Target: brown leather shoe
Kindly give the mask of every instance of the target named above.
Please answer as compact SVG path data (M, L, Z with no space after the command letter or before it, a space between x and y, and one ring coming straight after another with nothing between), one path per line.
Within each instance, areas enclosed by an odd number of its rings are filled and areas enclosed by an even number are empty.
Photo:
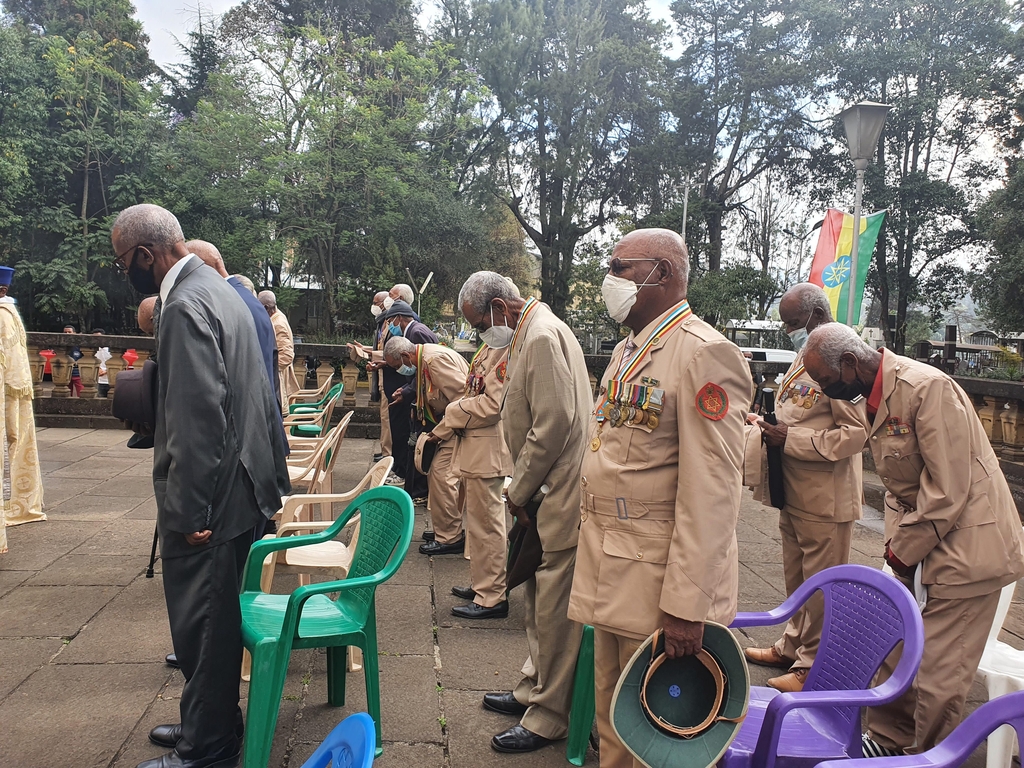
M767 648L763 648L749 647L744 649L744 655L748 661L757 665L764 666L784 668L788 668L792 666L795 661L782 656L773 645Z
M804 669L796 669L786 674L768 680L767 685L783 693L798 692L802 691L807 676L808 670Z

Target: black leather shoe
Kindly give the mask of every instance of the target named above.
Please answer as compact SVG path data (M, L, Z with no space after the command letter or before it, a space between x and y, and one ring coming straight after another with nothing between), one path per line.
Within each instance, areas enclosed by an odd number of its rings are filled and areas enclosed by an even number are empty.
M463 606L455 606L451 609L451 613L458 617L468 619L479 619L504 618L508 616L509 610L509 605L507 600L499 602L496 606L490 607L485 607L472 602Z
M525 728L520 724L516 724L507 730L494 736L491 741L491 745L494 750L504 753L522 753L534 751L551 744L553 740L545 738L534 733Z
M239 744L235 742L214 753L201 758L193 758L187 759L183 758L174 750L159 757L139 763L137 768L234 768L238 765L240 752Z
M381 461L383 457L383 453L375 453L373 456L373 462L377 462Z
M505 714L520 717L527 711L528 707L520 703L514 696L512 692L492 692L484 694L483 703L484 708L501 714Z
M475 591L470 587L453 586L451 589L451 594L465 600L473 600L476 596Z
M463 535L455 541L445 544L439 542L435 540L426 542L419 547L419 553L427 555L463 554L465 547L465 535Z
M177 658L175 653L170 653L165 656L165 663L169 666L176 668L180 668Z
M436 541L436 536L434 530L424 530L421 537L424 542Z
M149 741L155 745L167 748L172 749L176 746L181 737L182 727L180 723L155 726L149 733ZM240 742L244 735L244 723L239 709L236 719L235 735Z

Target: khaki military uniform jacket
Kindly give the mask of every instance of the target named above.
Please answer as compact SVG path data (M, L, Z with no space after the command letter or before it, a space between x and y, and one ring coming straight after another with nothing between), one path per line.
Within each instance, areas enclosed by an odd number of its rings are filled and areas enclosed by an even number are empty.
M789 426L782 459L783 479L787 512L797 517L813 521L851 522L861 519L863 499L862 453L867 437L867 417L865 403L829 399L803 369L803 354L802 350L783 377L784 384L795 371L802 370L778 395L775 412L779 422ZM761 442L761 429L755 425L749 427L748 440L755 441L757 467L754 497L769 504L766 477L766 451Z
M469 369L467 362L458 352L442 345L429 343L418 345L423 349L420 365L424 370L416 369L416 391L423 377L426 376L426 400L438 422L431 431L444 442L454 437L454 432L445 423L444 418L448 405L461 397L464 391ZM416 418L414 401L412 418Z
M694 315L661 337L627 382L664 389L660 423L652 430L649 425L600 427L592 414L588 440L600 437L599 449L585 451L581 477L582 505L580 538L568 617L627 637L644 638L663 624L664 613L688 620L730 623L737 611L738 563L736 529L742 489L744 421L752 399L753 385L748 364L737 347ZM609 380L618 372L626 341L617 347L601 382L598 405L602 402ZM667 313L636 334L636 345L641 348Z
M471 478L492 478L509 476L512 472L511 456L505 443L500 420L500 401L505 379L507 349L495 349L484 346L471 364L469 375L478 382L475 390L467 380L464 396L446 407L444 421L445 427L455 431L456 439L451 471L457 476Z
M278 361L280 380L280 390L282 401L289 395L299 390L300 386L293 368L294 354L294 343L293 334L286 316L279 308L270 318L275 332L275 336L278 352Z
M593 397L583 351L571 331L546 305L538 303L526 318L520 320L521 325L509 350L501 410L503 433L514 464L511 484L507 490L508 498L519 507L528 504L546 483L549 488L538 510L537 526L543 549L548 552L561 551L575 547L578 539L580 462L585 448L587 420Z
M932 597L961 598L988 594L1024 576L1024 540L1021 523L1009 488L969 397L951 378L934 367L885 351L881 362L882 400L871 427L869 443L879 475L886 488L885 535L895 556L908 566L923 563L922 581Z

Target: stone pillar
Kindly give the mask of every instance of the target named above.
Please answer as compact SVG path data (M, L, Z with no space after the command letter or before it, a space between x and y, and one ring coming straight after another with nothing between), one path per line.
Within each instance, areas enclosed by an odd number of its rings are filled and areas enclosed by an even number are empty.
M27 346L29 365L32 377L33 385L33 397L38 399L43 396L43 373L45 365L45 359L39 354L40 350L39 346L31 344Z
M342 372L341 376L344 383L344 394L342 404L353 408L356 404L356 391L358 380L359 369L354 362L350 360L345 360L342 364Z
M108 379L109 383L108 398L113 401L116 384L116 380L117 374L125 369L125 363L122 356L125 350L113 347L110 347L111 357L106 366L108 371Z
M979 405L976 401L977 412L986 434L992 446L997 452L1003 443L1002 422L1000 416L1004 409L1005 401L999 398L989 396L974 398L982 401Z
M333 379L334 373L334 369L332 363L329 359L321 358L319 367L317 369L317 384L319 388L327 381Z
M51 367L53 383L53 388L51 394L52 398L66 398L70 396L70 392L69 387L73 365L73 361L66 352L62 354L55 349L56 355L51 361Z
M84 386L79 396L84 399L95 399L97 395L97 388L98 364L95 358L95 349L90 349L82 348L82 356L78 362L82 385Z
M301 390L307 388L306 379L306 358L303 356L296 356L293 360L292 366L293 372L299 384L299 389Z
M1003 442L1002 447L998 454L1002 459L1015 462L1024 461L1024 411L1020 400L1014 400L1007 403L1010 408L1004 408L1000 414L1000 419L1002 423L1002 434Z

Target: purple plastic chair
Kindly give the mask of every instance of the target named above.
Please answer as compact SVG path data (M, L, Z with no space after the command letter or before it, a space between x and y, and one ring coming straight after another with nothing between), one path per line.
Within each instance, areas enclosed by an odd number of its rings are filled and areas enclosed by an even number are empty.
M789 619L819 589L824 595L824 622L819 650L800 693L781 693L770 688L752 687L748 715L719 765L724 768L808 768L828 759L861 758L861 707L881 705L895 700L909 688L919 668L923 650L923 623L914 597L896 580L878 570L860 565L843 565L824 570L809 579L779 607L767 613L739 613L732 624L733 628L781 624ZM871 681L885 659L901 640L903 653L890 679L872 689Z
M986 703L975 711L942 742L926 752L914 755L880 758L863 758L851 760L821 762L817 768L955 768L963 764L980 744L1000 726L1009 725L1015 729L1019 743L1024 743L1024 690L996 698Z

